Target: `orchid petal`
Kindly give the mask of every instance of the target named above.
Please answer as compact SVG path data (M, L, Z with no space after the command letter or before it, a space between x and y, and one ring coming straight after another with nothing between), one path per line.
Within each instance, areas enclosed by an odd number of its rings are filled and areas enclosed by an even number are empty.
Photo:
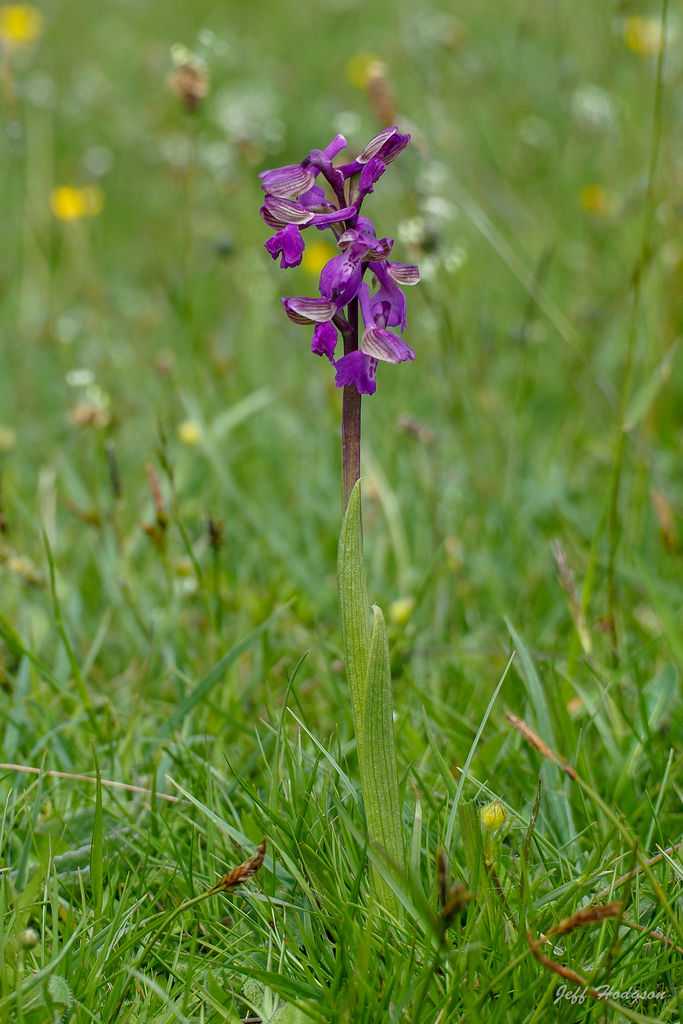
M357 294L362 280L361 253L357 252L355 247L351 246L344 252L328 261L321 273L319 283L319 289L322 297L334 301L338 308L347 305Z
M406 326L406 311L407 307L405 295L389 275L387 271L388 263L372 261L369 266L380 284L378 291L371 297L370 304L374 318L382 317L379 327L392 326L399 326L403 330ZM366 326L371 327L376 325L366 320Z
M365 354L373 358L384 362L395 363L414 360L414 351L397 335L392 332L377 328L368 328L363 334L360 345L360 350Z
M334 302L306 297L290 297L281 300L287 314L293 322L300 324L316 323L330 321L337 311L337 307Z
M357 158L357 163L364 164L379 154L385 144L398 132L398 128L394 126L385 129L371 139Z
M336 209L326 213L313 214L311 219L307 223L318 226L325 226L329 224L347 220L355 216L357 211L355 206L348 206L340 209Z
M265 246L272 258L276 259L281 253L281 261L280 265L283 269L298 266L301 262L302 254L305 248L305 244L299 229L296 225L288 225L266 241Z
M374 248L368 250L368 258L374 261L384 261L391 251L394 243L392 239L384 238L379 240Z
M260 173L262 189L269 195L285 198L293 198L308 191L314 183L315 177L314 172L308 168L303 168L299 165L289 165L284 167L265 171Z
M384 145L378 155L387 165L400 155L407 146L411 137L409 133L403 134L397 131Z
M337 134L334 138L322 151L325 157L331 160L343 149L347 147L347 139L341 134Z
M421 278L418 266L394 262L386 262L387 273L394 281L403 286L411 286L417 284Z
M311 345L312 353L320 355L325 355L332 363L338 339L338 332L336 327L329 321L317 323L314 329Z
M386 164L378 157L372 157L362 168L358 184L358 199L361 200L367 195L372 193L374 189L374 185L379 179L386 169Z
M326 198L324 189L318 185L312 185L309 189L298 197L299 204L307 208L316 207L322 207L331 209L335 206Z
M287 199L271 195L267 195L264 204L264 208L270 216L282 226L289 224L295 224L304 225L310 223L315 215L309 210L305 209L298 203Z
M346 164L338 166L336 169L341 175L344 180L352 177L356 174L360 173L363 165L356 159Z
M375 376L377 361L357 350L344 356L335 363L336 372L335 383L337 387L343 387L351 384L355 385L357 391L361 394L373 394L376 389Z

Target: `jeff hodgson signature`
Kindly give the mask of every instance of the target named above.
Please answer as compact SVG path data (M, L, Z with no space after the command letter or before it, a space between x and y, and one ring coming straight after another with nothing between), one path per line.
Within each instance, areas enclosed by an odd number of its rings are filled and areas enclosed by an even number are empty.
M600 999L611 999L618 1002L634 1005L649 1000L663 1000L668 996L665 992L651 990L647 991L631 987L621 990L609 985L602 985L591 988L591 995ZM578 986L571 988L566 985L560 985L556 991L554 1001L555 1005L563 1001L569 1002L573 1005L582 1004L586 1001L589 992L588 988Z

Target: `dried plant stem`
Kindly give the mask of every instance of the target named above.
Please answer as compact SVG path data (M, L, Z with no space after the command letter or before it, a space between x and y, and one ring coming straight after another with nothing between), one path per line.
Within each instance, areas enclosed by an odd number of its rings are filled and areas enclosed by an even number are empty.
M642 870L642 865L638 865L631 870L627 872L615 880L611 885L606 887L597 894L594 898L595 902L608 896L617 888L634 878L638 871ZM659 853L648 859L646 863L650 866L654 865L667 856L680 850L683 843L679 843L659 852Z
M97 784L97 777L48 769L44 769L33 766L2 762L0 766L0 771L9 771L64 779L74 782L86 782L92 784ZM100 779L101 785L105 787L114 788L147 796L152 796L152 790L144 787L106 779ZM183 802L181 798L167 794L156 792L156 799L174 803Z

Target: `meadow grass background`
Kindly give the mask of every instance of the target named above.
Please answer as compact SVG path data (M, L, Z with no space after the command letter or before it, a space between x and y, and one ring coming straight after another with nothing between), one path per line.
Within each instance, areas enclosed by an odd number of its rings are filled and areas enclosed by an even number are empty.
M0 370L0 654L2 762L62 773L39 775L3 770L1 1013L9 1020L116 1021L369 1020L375 1021L680 1019L681 668L681 327L683 151L674 127L680 115L683 23L670 11L667 49L658 71L657 7L632 3L354 3L180 4L44 2L42 31L32 45L5 50L2 76ZM340 644L334 570L340 515L340 399L328 367L308 352L308 332L286 321L278 296L314 293L316 278L304 268L284 274L265 253L258 170L297 161L341 130L356 149L388 122L362 77L369 55L380 62L396 120L414 139L367 204L380 232L396 238L395 258L422 265L423 282L408 294L412 366L379 367L377 395L364 402L365 535L370 594L388 613L407 842L402 922L368 925L363 828ZM598 895L624 899L626 924L581 929L543 951L595 983L664 994L652 999L553 1004L562 979L532 957L525 929L543 933ZM264 834L270 844L263 869L241 894L210 897L183 916L172 912L251 854ZM211 91L194 114L167 87L177 43L204 61ZM508 818L486 852L500 884L485 876L467 803L497 796ZM445 848L451 883L465 882L476 898L449 923L438 907L437 848ZM502 716L506 709L522 718L579 771L579 784L528 747ZM66 221L54 215L55 188L95 186L99 213ZM584 612L572 608L554 550L572 571ZM99 768L102 778L154 791L144 794L74 780ZM677 848L611 891L613 880L670 846ZM41 938L24 950L18 936L30 925Z

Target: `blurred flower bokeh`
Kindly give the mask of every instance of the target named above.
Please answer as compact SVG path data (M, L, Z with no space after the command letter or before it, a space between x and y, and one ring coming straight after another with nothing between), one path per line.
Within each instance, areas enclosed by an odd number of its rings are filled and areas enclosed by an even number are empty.
M10 50L19 50L30 46L38 40L43 32L44 20L42 13L37 7L31 4L0 4L0 39L4 47Z
M63 185L55 188L52 192L50 198L50 206L53 213L56 218L63 221L74 221L79 219L96 217L102 210L104 206L104 191L97 186L91 185L80 187L69 185Z

